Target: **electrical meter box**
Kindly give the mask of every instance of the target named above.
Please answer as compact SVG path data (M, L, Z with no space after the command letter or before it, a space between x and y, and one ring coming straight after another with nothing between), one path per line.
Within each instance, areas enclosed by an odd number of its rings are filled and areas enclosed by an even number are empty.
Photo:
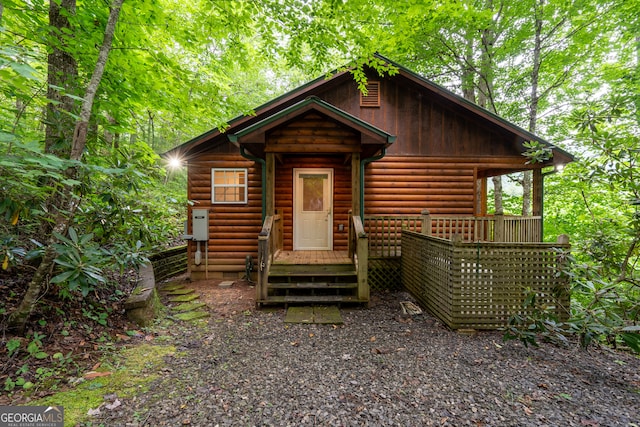
M192 223L193 233L192 231L193 240L198 241L209 241L209 213L208 209L192 209Z

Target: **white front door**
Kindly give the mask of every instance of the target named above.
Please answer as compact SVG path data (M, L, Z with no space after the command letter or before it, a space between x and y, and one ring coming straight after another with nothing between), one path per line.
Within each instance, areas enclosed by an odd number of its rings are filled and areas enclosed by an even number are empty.
M293 200L294 206L293 229L293 250L332 250L332 245L333 173L332 169L296 169L294 171L294 189Z

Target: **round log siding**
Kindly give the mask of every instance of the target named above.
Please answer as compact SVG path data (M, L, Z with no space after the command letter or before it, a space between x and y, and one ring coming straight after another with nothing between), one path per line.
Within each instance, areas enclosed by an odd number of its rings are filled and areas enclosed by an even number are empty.
M390 155L368 165L365 171L365 215L417 215L426 208L433 214L447 214L474 215L477 195L475 184L477 180L477 169L486 165L485 160L456 158L394 156ZM498 167L506 166L514 162L512 158L495 159L491 160Z
M261 229L262 207L261 165L243 158L238 154L213 153L199 156L195 161L189 161L188 180L188 199L194 202L193 208L209 208L208 270L210 278L237 278L245 273L245 259L248 254L257 259L257 237ZM246 168L248 172L248 198L247 203L213 205L211 198L211 168ZM188 263L192 277L199 278L204 277L205 265L205 249L201 243L202 262L198 267L194 263L196 247L195 242L189 242ZM191 214L189 209L188 218L190 231L191 229Z

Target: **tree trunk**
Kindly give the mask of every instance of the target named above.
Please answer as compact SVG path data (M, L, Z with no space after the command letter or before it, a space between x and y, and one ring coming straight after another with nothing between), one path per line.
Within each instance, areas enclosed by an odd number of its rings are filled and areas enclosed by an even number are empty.
M494 44L497 36L493 25L483 30L482 35L480 66L480 72L478 86L478 104L492 112L497 113L493 96L494 92L493 81L493 65ZM502 176L495 176L492 178L494 189L494 204L495 214L503 214L503 205ZM495 20L499 19L499 13L494 12L494 7L493 0L487 0L485 7L496 15Z
M105 30L105 34L96 65L87 88L81 108L80 115L75 128L70 158L73 160L80 160L86 144L87 130L93 104L106 64L111 48L116 25L122 4L124 0L113 0L109 17Z
M477 102L476 98L474 78L475 74L473 65L474 61L473 55L474 43L473 30L467 30L466 37L466 50L463 62L461 66L462 72L462 77L461 75L463 97L472 102Z
M49 101L46 108L45 151L63 158L68 158L73 133L74 123L73 113L77 113L77 102L66 94L77 95L78 73L76 59L64 49L68 43L66 32L73 32L68 17L76 14L76 0L61 0L60 2L50 1L49 10L49 25L55 29L51 35L51 51L48 56L47 97Z
M540 98L538 90L539 84L539 76L541 65L542 34L543 22L543 11L545 0L538 0L534 6L535 22L535 26L534 45L532 59L531 85L529 109L529 130L532 134L536 132L537 118ZM522 215L527 216L531 214L532 210L532 171L526 171L523 175L522 188L523 186L523 196Z
M57 200L60 207L67 207L66 215L62 216L63 208L56 211L57 220L53 232L49 234L43 258L36 272L30 282L24 297L17 309L9 316L8 327L15 330L20 334L24 333L27 321L40 296L43 284L53 268L56 255L54 245L57 241L54 232L64 234L72 219L78 203L73 196L71 187L66 186L61 190L62 194ZM105 34L96 65L82 103L80 114L74 130L70 156L71 160L80 160L86 144L88 126L94 99L105 68L123 0L113 0L107 25L105 29ZM71 170L67 173L74 177L75 171Z
M78 89L78 70L75 58L66 51L68 40L67 32L73 32L68 17L76 14L76 0L61 0L60 2L50 1L49 8L49 27L56 29L51 31L49 44L51 50L48 55L47 86L47 97L49 101L45 108L45 152L63 158L68 158L72 139L74 123L73 115L77 113L77 101L65 94L77 95ZM64 203L60 195L55 194L45 202L45 209L53 218L60 217ZM42 221L39 227L39 236L45 236L50 235L56 222L52 221ZM45 180L42 185L56 185L50 180Z

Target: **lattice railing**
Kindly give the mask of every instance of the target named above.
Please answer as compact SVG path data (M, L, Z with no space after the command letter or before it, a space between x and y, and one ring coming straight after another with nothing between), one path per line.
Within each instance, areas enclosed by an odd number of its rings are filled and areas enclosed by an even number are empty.
M403 253L402 258L402 284L419 302L452 328L494 329L504 325L510 315L529 313L523 302L528 295L535 295L537 304L555 308L556 314L562 319L566 319L569 312L569 293L566 279L560 272L570 246L565 235L556 243L528 243L464 242L459 239L453 241L407 231L402 234Z

